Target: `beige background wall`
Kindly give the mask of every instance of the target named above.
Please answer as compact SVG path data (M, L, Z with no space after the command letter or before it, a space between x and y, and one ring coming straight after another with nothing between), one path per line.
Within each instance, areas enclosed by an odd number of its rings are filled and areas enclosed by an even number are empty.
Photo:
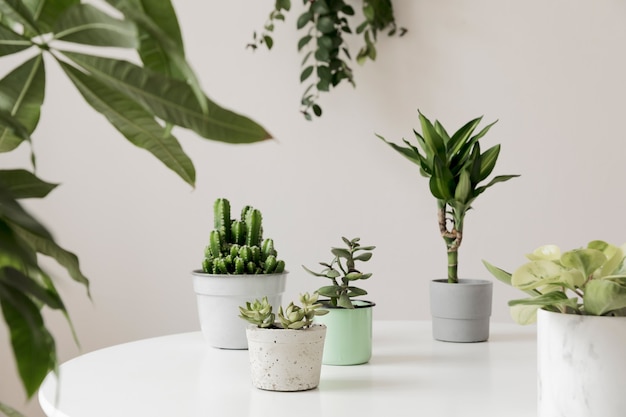
M130 145L97 114L87 109L62 74L49 61L47 95L42 119L34 139L40 177L63 184L47 199L27 205L50 227L61 244L77 253L92 284L92 301L87 300L84 290L59 273L58 280L82 345L77 349L62 318L50 314L47 321L55 330L62 360L108 345L158 335L199 329L189 272L199 266L212 222L212 201L226 196L237 209L250 203L264 212L266 235L273 237L291 272L286 298L322 285L299 267L328 259L330 245L340 244L340 236L360 236L364 243L378 245L370 265L374 277L365 284L376 304L376 319L428 319L427 281L445 275L445 251L437 230L434 201L416 167L375 138L376 132L390 139L410 138L418 126L417 109L454 130L473 117L485 115L485 123L500 120L483 140L485 145L503 144L496 174L522 174L520 178L487 190L469 213L460 257L462 277L489 279L480 259L511 269L523 261L523 255L541 244L554 243L570 249L597 238L619 243L624 242L626 199L624 195L624 98L626 94L626 3L618 0L532 0L528 1L490 0L394 0L398 22L410 30L404 38L380 38L378 62L354 68L357 87L343 86L320 100L326 114L311 124L298 114L300 57L296 52L295 18L303 6L296 0L286 23L276 29L274 51L245 49L254 29L260 28L274 1L246 0L214 1L176 0L189 59L210 96L219 103L256 118L274 134L276 141L248 146L230 146L201 139L184 130L176 133L197 167L197 188L192 190L147 153ZM36 401L26 406L15 375L4 327L0 326L0 399L38 416ZM519 294L497 282L494 289L494 321L510 322L506 301ZM27 148L0 158L3 167L27 166Z

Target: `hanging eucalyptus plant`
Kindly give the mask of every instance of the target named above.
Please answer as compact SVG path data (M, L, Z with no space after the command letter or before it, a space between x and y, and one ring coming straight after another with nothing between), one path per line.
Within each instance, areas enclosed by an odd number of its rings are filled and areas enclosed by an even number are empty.
M266 130L256 122L219 106L206 96L185 57L181 33L176 14L169 0L113 0L84 2L80 0L0 0L0 58L11 56L13 62L19 59L16 54L25 59L0 79L0 152L9 152L25 144L31 145L40 136L36 129L44 103L47 67L52 62L59 66L90 107L101 114L131 143L147 150L190 185L195 184L195 170L192 162L182 149L171 129L176 126L191 130L202 137L229 143L251 143L271 138ZM0 308L8 328L19 375L29 399L36 392L47 373L58 368L54 338L45 325L41 312L44 307L61 311L69 319L67 311L49 275L39 263L38 255L46 255L56 260L74 280L88 288L89 282L81 270L77 256L58 245L48 229L21 205L20 199L46 197L56 186L35 176L35 157L31 147L32 173L29 169L0 170ZM135 63L112 56L110 47L136 51ZM0 415L17 416L17 411L0 402Z
M303 0L305 10L297 18L297 28L305 34L299 38L297 45L298 51L304 54L301 66L300 82L306 85L301 100L301 112L307 120L312 120L312 114L318 117L322 115L322 109L318 102L320 93L329 91L345 81L355 86L353 72L350 66L353 59L348 47L347 35L361 35L364 43L355 57L356 63L363 64L369 59L375 60L377 56L376 43L379 32L386 30L389 36L406 34L406 28L398 28L395 19L391 0L364 0L362 9L363 19L354 30L354 21L356 14L354 8L343 0ZM253 32L253 42L247 45L255 51L262 43L270 50L274 44L272 35L277 21L284 21L286 13L291 10L291 0L276 0L274 8L270 13L261 33Z

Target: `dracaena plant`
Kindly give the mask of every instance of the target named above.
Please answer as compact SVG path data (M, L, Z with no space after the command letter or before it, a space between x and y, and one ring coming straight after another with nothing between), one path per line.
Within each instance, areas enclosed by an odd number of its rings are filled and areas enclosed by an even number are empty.
M558 313L601 316L626 316L626 244L616 246L600 240L588 242L587 247L574 249L563 253L557 245L544 245L526 256L529 261L510 273L483 260L484 264L494 277L507 284L526 292L531 297L509 301L512 318L521 325L536 322L536 313L539 308Z
M350 37L355 33L363 38L363 43L355 57L356 63L363 64L369 59L373 61L377 56L376 43L379 32L386 31L389 36L397 35L402 36L406 33L406 29L397 27L391 0L362 0L362 18L355 27L356 14L354 8L344 0L303 0L305 9L297 18L297 29L303 32L303 36L299 38L297 45L298 51L304 55L301 66L300 82L306 85L301 100L301 112L307 120L312 120L313 116L321 117L322 109L318 101L321 92L328 92L344 81L356 86L351 65L353 59L348 46ZM291 0L276 0L274 6L261 32L253 34L253 41L247 46L254 50L263 44L270 50L274 44L272 35L276 22L285 20L285 16L291 9Z
M421 175L429 179L430 191L437 201L437 217L440 233L445 243L447 251L447 276L450 283L458 283L458 251L462 243L465 217L473 202L485 191L494 184L510 180L519 175L498 175L485 183L495 167L500 151L500 145L494 145L482 153L479 141L496 122L491 123L474 135L483 117L472 119L451 135L446 130L439 121L432 122L419 111L419 119L422 130L421 134L414 130L417 146L403 138L404 147L388 141L380 135L377 136L409 160L418 165Z
M328 314L327 310L321 308L322 304L318 303L319 293L310 294L306 293L299 296L300 305L296 305L292 301L284 310L282 306L279 309L278 320L273 312L273 308L266 297L246 303L246 305L239 307L240 314L239 317L255 325L260 328L277 329L289 329L296 330L305 329L313 325L313 317Z
M103 115L116 130L131 143L148 151L190 185L195 184L195 170L192 162L182 149L172 130L176 126L191 130L201 137L229 143L249 143L271 138L265 129L252 120L221 107L208 98L186 59L178 20L170 0L110 0L104 1L58 0L0 0L0 60L6 58L6 74L0 81L0 152L10 152L19 147L31 146L31 168L0 171L0 307L8 328L19 375L29 399L36 392L47 373L57 368L55 343L43 320L41 312L44 306L58 310L67 316L67 312L51 278L39 262L38 255L51 256L78 282L88 287L88 280L82 272L77 256L58 245L49 230L22 206L21 199L46 197L56 186L34 175L36 159L31 145L46 133L36 130L43 107L49 64L56 64L82 96L88 107ZM131 52L135 58L132 62L112 55L119 47ZM15 416L18 412L0 402L0 414Z
M365 273L356 268L358 262L365 262L370 260L375 246L361 246L359 238L348 239L342 236L342 240L347 247L341 248L335 247L331 248L331 252L334 256L330 263L320 262L323 269L319 272L312 271L303 265L303 268L312 275L325 278L331 280L331 285L326 285L319 288L317 292L321 295L329 298L332 306L350 309L354 308L352 298L359 296L366 295L367 291L354 285L354 281L365 280L371 277L373 273Z

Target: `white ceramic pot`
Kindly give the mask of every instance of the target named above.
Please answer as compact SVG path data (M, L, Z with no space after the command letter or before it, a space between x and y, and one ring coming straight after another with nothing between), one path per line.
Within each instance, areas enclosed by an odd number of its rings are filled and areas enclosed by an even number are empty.
M538 365L538 417L564 416L569 417L623 417L626 413L626 395L624 395L624 375L626 375L626 317L609 317L585 316L555 313L539 310L537 323Z
M492 301L492 282L484 280L460 279L458 283L452 284L443 279L430 281L430 303L433 337L436 340L450 342L482 342L489 339L489 329Z
M299 330L285 329L262 329L250 324L246 330L248 341L252 382L255 387L266 390L279 391L301 391L316 388L319 384L321 372L326 326L319 324L315 324L308 328Z
M192 271L193 287L196 294L198 312L201 329L206 341L213 347L228 349L247 349L246 328L247 322L239 317L239 306L244 306L247 301L253 301L267 296L268 300L276 312L281 304L286 285L287 271L279 274L231 275L219 275L207 274L200 271Z

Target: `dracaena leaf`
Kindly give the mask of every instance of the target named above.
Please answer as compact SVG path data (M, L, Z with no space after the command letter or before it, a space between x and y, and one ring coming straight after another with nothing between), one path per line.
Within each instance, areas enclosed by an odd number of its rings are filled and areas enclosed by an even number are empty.
M472 120L468 122L453 134L448 145L448 160L451 160L453 156L458 154L465 144L467 144L470 137L473 132L481 121L483 117L479 117Z
M95 7L89 4L78 4L71 7L64 13L60 17L55 23L53 28L55 38L60 40L95 46L129 48L137 48L138 44L138 37L135 25L131 22L115 18Z
M492 172L495 167L500 150L500 145L495 145L480 155L480 169L478 177L476 183L480 182L487 178Z
M455 190L454 199L462 203L466 204L469 200L472 195L472 185L470 177L469 169L465 169L461 171L457 185Z
M197 101L191 88L187 83L166 77L160 74L151 72L126 61L115 60L65 51L65 55L88 72L92 76L99 81L129 96L146 108L156 116L166 121L192 130L203 137L233 143L251 143L272 138L263 128L254 121L225 109L205 98L209 113L204 113Z
M39 121L41 106L44 98L45 82L45 73L43 60L41 55L37 55L19 66L4 77L0 82L0 110L14 118L18 125L11 126L7 124L0 126L0 152L5 152L13 149L24 140L24 134L15 131L15 127L20 126L25 129L25 133L29 134L33 132Z
M155 121L153 116L131 99L99 82L68 65L61 64L66 73L89 104L97 111L104 115L112 125L126 137L133 144L150 152L165 165L176 173L184 180L192 186L195 182L195 169L191 160L185 153L176 139L169 130L165 128Z
M519 175L502 175L500 176L494 177L489 183L484 186L483 186L476 188L474 195L475 197L482 193L483 192L488 188L500 182L504 182L509 180L513 178L519 177Z
M455 188L454 179L449 169L445 166L443 164L439 158L436 158L434 162L434 172L429 182L431 192L435 198L447 201L453 199Z
M426 158L430 160L436 157L440 158L442 161L446 161L447 157L445 147L443 140L429 119L427 118L420 112L419 114L419 118L422 129L422 135L425 145L424 150L426 154Z

